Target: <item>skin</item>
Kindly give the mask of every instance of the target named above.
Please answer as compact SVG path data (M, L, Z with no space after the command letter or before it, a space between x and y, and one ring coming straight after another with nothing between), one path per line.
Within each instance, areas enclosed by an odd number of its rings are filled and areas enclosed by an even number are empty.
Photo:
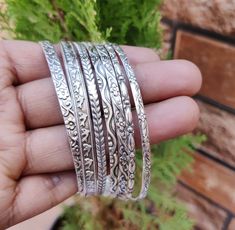
M76 193L76 182L72 158L70 153L63 121L48 68L40 46L36 43L19 41L0 41L0 48L0 229L4 229L47 210ZM201 75L199 69L190 62L183 60L160 61L156 53L150 49L126 46L122 46L134 68L142 93L145 105L145 109L149 125L151 143L156 143L192 131L197 123L199 115L198 105L190 98L201 88ZM139 137L135 138L139 146Z

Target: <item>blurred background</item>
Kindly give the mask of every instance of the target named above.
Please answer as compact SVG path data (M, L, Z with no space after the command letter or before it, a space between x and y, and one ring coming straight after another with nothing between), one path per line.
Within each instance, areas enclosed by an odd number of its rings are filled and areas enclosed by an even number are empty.
M235 0L201 0L197 1L177 0L165 0L162 9L162 23L164 30L164 52L172 50L174 58L181 58L189 60L193 62L200 68L203 78L203 82L201 90L196 97L198 103L201 111L200 121L197 129L207 135L207 141L200 147L195 155L194 170L192 174L188 173L183 174L180 178L180 182L178 186L179 196L186 204L191 215L196 221L196 229L224 229L235 230L235 221L234 217L235 209L235 118L235 20Z
M162 144L155 152L161 152L162 158L157 159L158 165L167 157L167 161L177 168L182 164L186 166L190 163L190 171L183 168L176 170L164 165L156 173L163 183L170 181L169 176L174 177L170 186L171 196L186 207L186 211L175 206L175 200L170 199L166 201L165 191L169 189L162 186L164 192L156 197L152 196L157 192L152 192L149 198L163 212L153 211L148 204L144 204L146 212L133 216L140 219L146 214L145 224L132 225L122 222L122 228L114 227L96 228L100 229L153 229L176 230L191 229L214 230L235 230L235 99L235 0L195 0L135 1L121 1L98 1L101 13L101 34L84 33L81 37L75 33L66 34L68 39L100 40L101 37L113 41L127 44L148 46L157 49L162 59L180 58L192 61L200 68L203 76L203 83L201 91L195 97L201 111L200 121L194 135L185 141L184 137L175 141ZM40 27L42 33L40 34L36 31L24 31L20 26L25 19L19 12L12 10L18 1L6 1L10 7L10 17L6 18L6 2L2 0L2 20L3 28L10 24L11 30L1 30L1 38L12 37L22 39L36 40L45 38L55 42L61 38L59 29L48 37L44 37L45 32L48 28ZM11 230L50 229L55 220L65 211L62 204L37 217L9 229ZM188 149L191 145L189 157L195 159L177 162L169 157L174 151L182 153L182 149ZM119 16L126 20L126 31L121 38L117 37L120 23L108 24L112 21L118 20ZM65 15L69 8L62 1L28 1L28 5L32 5L36 2L58 2L58 7ZM45 20L35 14L31 15L22 12L30 23ZM135 23L124 14L133 8L144 13L135 14ZM208 138L200 145L194 145L198 131ZM56 229L84 229L67 224L65 228L53 228ZM24 6L27 1L19 0L26 11L31 9ZM147 214L154 215L154 219L162 219L155 223ZM75 200L66 201L67 205L74 205ZM114 222L126 217L124 213L120 216ZM65 34L67 21L65 16L65 29L60 30ZM130 35L134 28L135 41ZM177 216L171 222L167 221L172 216ZM79 218L80 213L75 217L70 213L73 219ZM100 200L92 203L100 205ZM118 210L115 205L112 206L113 210ZM112 9L118 13L111 14ZM146 17L145 24L140 25ZM96 27L89 28L94 32ZM80 202L78 208L84 206ZM113 16L107 17L106 12ZM140 207L135 207L138 213ZM107 28L112 27L111 33ZM129 212L127 219L131 219ZM52 21L57 21L55 16ZM119 10L119 6L125 8ZM158 13L152 14L152 10ZM120 209L128 209L126 206ZM163 221L161 216L164 212ZM124 26L121 31L125 31Z

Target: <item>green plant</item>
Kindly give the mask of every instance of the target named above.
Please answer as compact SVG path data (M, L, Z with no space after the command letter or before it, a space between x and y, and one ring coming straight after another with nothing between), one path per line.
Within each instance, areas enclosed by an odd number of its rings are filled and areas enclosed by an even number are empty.
M193 160L189 152L192 153L194 149L193 145L199 144L204 140L204 136L198 135L186 135L181 137L161 143L161 144L152 146L153 155L152 174L152 179L151 184L147 198L139 202L124 202L103 198L76 199L76 205L71 207L66 207L65 210L62 230L89 229L144 229L153 230L157 229L166 230L188 230L193 228L193 221L188 218L186 209L181 203L174 198L174 186L177 181L177 177L183 169L189 168ZM137 177L141 172L140 168L141 164L141 155L140 152L137 156ZM136 184L138 188L140 185Z
M158 8L161 4L161 0L119 0L112 1L104 0L73 0L69 1L63 0L5 0L5 4L1 5L0 20L0 27L8 37L37 41L42 40L49 40L53 42L57 42L62 39L73 40L79 40L102 41L107 40L118 43L151 47L156 49L161 47L161 29L159 23L161 17ZM79 229L135 229L188 230L192 228L193 222L188 218L187 213L183 205L176 200L173 194L174 186L181 171L190 168L193 159L190 153L193 149L193 144L199 144L205 137L198 135L186 135L173 140L166 141L158 145L153 146L153 155L152 180L150 190L147 199L140 202L123 202L106 198L96 198L82 199L76 198L76 204L72 207L65 207L63 226L62 229L68 230ZM138 182L140 178L141 154L137 154L137 171L136 176Z
M79 40L102 41L107 39L112 42L123 44L143 45L145 46L159 48L161 44L161 32L159 24L160 18L160 13L156 10L162 0L152 0L148 1L140 0L118 0L114 1L102 0L73 0L69 1L61 0L5 0L7 7L3 4L0 15L1 25L1 29L10 32L13 37L19 39L25 39L34 41L45 40L49 40L54 42L58 42L62 39L75 40Z

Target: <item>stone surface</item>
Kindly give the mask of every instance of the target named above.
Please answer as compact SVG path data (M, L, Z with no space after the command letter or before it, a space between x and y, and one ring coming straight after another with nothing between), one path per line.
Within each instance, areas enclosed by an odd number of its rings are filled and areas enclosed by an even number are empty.
M235 214L235 184L234 182L235 172L199 154L195 154L195 162L193 166L193 169L192 173L188 172L184 172L180 178L181 181L201 194L223 207L229 210Z
M176 20L191 24L202 28L217 32L223 34L234 36L235 34L235 0L199 0L195 1L191 0L190 1L186 0L165 0L162 8L162 12L163 16L167 18Z
M200 119L198 125L197 130L207 135L207 141L203 144L202 149L214 156L224 161L235 168L235 116L230 113L226 112L215 107L202 102L198 100L197 102L199 106L200 110Z
M224 210L220 209L214 205L212 203L192 192L183 186L179 184L176 189L178 198L185 204L188 210L190 217L195 220L195 229L202 230L221 230L225 219L226 218L226 214Z
M195 63L200 69L202 73L203 79L203 84L200 93L201 94L219 102L222 104L235 108L235 76L234 78L235 70L235 46L230 45L202 36L179 30L177 34L174 55L175 58L181 58L189 60Z

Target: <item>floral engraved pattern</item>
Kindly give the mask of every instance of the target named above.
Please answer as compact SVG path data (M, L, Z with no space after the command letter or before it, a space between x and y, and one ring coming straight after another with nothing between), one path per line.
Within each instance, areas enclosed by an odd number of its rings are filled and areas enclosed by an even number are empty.
M76 47L81 60L82 68L87 88L88 94L88 96L90 103L92 117L94 134L96 150L97 158L97 169L98 173L97 177L98 181L98 194L102 194L104 192L107 172L107 170L105 152L105 148L104 131L101 114L101 108L100 106L98 92L96 86L95 78L89 56L87 52L86 47L82 44L74 43Z
M151 166L151 162L150 158L151 156L150 147L149 134L147 122L146 117L144 110L144 106L139 86L135 77L134 71L133 70L129 63L127 58L124 52L119 45L112 45L120 59L126 74L128 81L129 81L134 100L139 123L139 124L141 139L143 154L143 160L142 181L142 185L140 193L136 198L130 197L128 198L131 199L136 200L144 198L146 196L147 192L150 182Z
M78 186L78 193L84 196L95 195L102 195L120 198L126 200L139 200L146 196L150 181L150 173L151 167L149 133L143 102L139 86L134 73L123 50L117 45L108 43L104 44L97 44L86 42L61 42L60 45L62 56L63 66L61 63L52 44L49 42L45 41L40 43L42 47L49 68L60 107L62 113L75 168ZM136 167L135 156L135 149L134 128L130 98L127 86L127 82L130 86L137 114L141 140L143 161L142 180L142 184L140 192L136 198L132 196L135 183L135 171Z
M82 174L82 163L79 150L80 150L78 137L74 134L73 130L77 129L77 125L75 117L73 111L72 107L73 103L72 102L64 73L58 57L52 44L46 41L40 43L43 49L44 54L50 70L52 79L54 84L63 116L65 125L67 132L70 146L72 154L74 161L75 171L77 176L78 190L80 193L84 193L84 182Z
M96 168L95 163L95 153L93 148L92 150L92 143L93 141L91 133L92 133L92 126L90 120L91 119L88 98L87 94L85 90L85 83L84 78L81 67L78 61L76 53L72 43L68 42L61 42L61 48L67 73L69 86L73 100L75 101L75 111L77 119L78 125L78 130L77 128L79 138L80 146L80 155L82 162L83 168L82 166L83 178L85 182L84 195L90 195L94 194L98 191L95 185L93 188L87 186L88 183L93 182L90 184L96 184L96 178L94 172L93 174L89 173L92 171L95 172ZM90 164L86 164L87 161Z

